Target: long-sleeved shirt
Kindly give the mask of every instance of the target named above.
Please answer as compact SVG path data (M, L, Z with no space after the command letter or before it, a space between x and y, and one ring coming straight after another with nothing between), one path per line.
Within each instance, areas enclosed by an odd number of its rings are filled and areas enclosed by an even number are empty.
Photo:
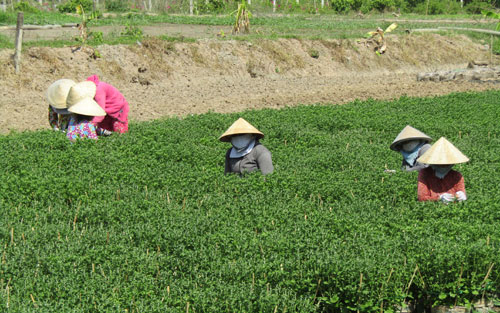
M88 138L97 140L98 138L95 125L89 121L85 121L77 122L76 118L73 115L70 119L68 126L66 135L69 140L74 141L79 138Z
M50 126L55 130L57 130L66 131L66 130L68 126L71 114L58 114L51 105L49 105L48 112L48 118Z
M92 122L98 127L104 128L113 131L124 132L128 130L128 120L129 106L127 101L117 88L107 83L100 81L97 75L92 75L86 79L95 83L96 85L96 93L94 99L104 110L107 115L105 116L98 116L93 118ZM114 125L116 121L123 125L127 125L120 128L115 129Z
M450 170L446 176L442 179L440 179L435 175L434 171L431 167L427 167L419 172L418 179L418 201L438 201L441 194L448 193L454 195L459 191L465 192L465 188L463 176L458 171Z
M415 163L412 167L403 157L402 166L402 170L405 171L419 171L423 169L428 167L429 165L421 163L415 161ZM417 159L425 153L431 146L430 144L425 144L419 149Z
M230 158L230 153L232 148L228 149L225 158L225 174L230 173L237 173L242 174L246 172L252 172L260 169L263 175L269 174L273 172L274 168L272 162L271 154L269 150L261 144L257 142L251 152L244 156L239 158Z

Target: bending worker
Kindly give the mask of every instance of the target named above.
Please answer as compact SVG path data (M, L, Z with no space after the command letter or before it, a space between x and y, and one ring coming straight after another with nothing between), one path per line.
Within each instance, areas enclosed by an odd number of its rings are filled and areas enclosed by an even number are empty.
M111 132L124 133L128 131L128 122L129 104L117 88L116 88L110 84L100 81L98 75L92 75L86 79L94 84L95 84L96 90L94 99L98 104L106 113L105 117L97 116L92 120L98 129L102 129L102 135L110 135Z
M418 162L417 159L425 153L431 146L429 143L431 141L431 137L430 137L418 130L408 125L398 134L398 135L390 146L391 150L397 151L401 153L403 157L402 164L402 171L411 171L420 170L427 167L428 165Z
M228 149L225 158L225 174L230 173L237 173L242 174L246 172L252 172L260 169L263 175L269 174L274 170L270 151L258 141L264 137L264 134L242 118L238 118L219 138L219 140L223 142L231 142L232 148Z
M106 116L106 112L93 100L96 90L95 86L92 82L85 81L76 84L70 88L67 99L68 111L72 113L69 122L66 135L71 141L75 141L78 139L88 138L97 140L98 136L97 129L95 125L92 121L93 118L100 116Z
M463 176L457 171L452 170L453 165L469 161L469 159L464 155L451 143L442 136L427 152L418 159L418 162L431 165L420 171L418 178L418 201L440 201L447 203L458 201L464 201L467 199Z
M52 128L57 131L66 131L71 115L71 113L67 110L67 106L66 102L70 88L76 84L73 80L67 79L59 79L50 85L47 90L47 99L49 103L48 114L49 123Z

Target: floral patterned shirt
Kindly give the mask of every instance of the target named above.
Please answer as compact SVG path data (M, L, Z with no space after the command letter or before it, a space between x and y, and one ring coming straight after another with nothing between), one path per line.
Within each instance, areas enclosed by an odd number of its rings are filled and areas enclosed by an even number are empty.
M67 130L71 114L59 114L55 111L51 105L49 105L48 114L48 118L50 126L55 130L58 131L58 130L65 131Z
M97 140L98 138L95 125L89 121L85 121L77 122L75 116L71 116L68 126L67 131L67 135L66 133L67 138L73 141L77 140L79 138L88 138Z

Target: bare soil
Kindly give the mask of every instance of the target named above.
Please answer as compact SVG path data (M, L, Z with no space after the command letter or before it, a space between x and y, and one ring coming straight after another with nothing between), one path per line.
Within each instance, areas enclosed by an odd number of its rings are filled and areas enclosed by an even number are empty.
M279 108L304 104L341 104L357 99L392 99L404 96L432 96L465 91L477 91L500 88L500 84L492 82L482 83L471 81L416 81L417 74L422 72L465 68L470 60L490 60L488 48L471 41L465 36L449 37L428 33L388 37L387 52L379 57L374 53L372 44L354 40L307 40L287 39L252 42L225 40L200 35L201 39L194 43L171 43L151 38L133 46L99 46L100 58L93 58L89 49L72 52L72 48L29 48L22 54L21 74L15 75L12 58L13 50L0 50L0 132L48 129L46 89L55 80L66 77L80 82L92 74L98 74L101 79L114 85L123 93L131 106L130 117L131 121L143 121L169 116L183 116L208 112L236 112L248 109ZM209 27L203 28L177 25L179 35L189 32L217 34ZM498 59L494 56L493 63L498 64Z

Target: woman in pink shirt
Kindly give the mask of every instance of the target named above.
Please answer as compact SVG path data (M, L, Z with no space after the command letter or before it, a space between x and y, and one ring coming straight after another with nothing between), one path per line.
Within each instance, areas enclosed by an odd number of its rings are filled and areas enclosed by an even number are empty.
M467 199L465 188L464 179L460 172L451 169L454 164L463 163L470 160L459 151L456 147L443 137L442 137L418 159L418 162L431 165L419 171L418 180L418 201L441 201L447 204L456 201L463 201Z
M113 86L107 83L100 81L97 75L93 75L87 78L87 80L93 82L96 86L96 93L94 99L99 105L106 112L106 116L98 116L93 118L92 121L97 127L109 131L123 133L128 132L128 120L129 106L123 95Z

